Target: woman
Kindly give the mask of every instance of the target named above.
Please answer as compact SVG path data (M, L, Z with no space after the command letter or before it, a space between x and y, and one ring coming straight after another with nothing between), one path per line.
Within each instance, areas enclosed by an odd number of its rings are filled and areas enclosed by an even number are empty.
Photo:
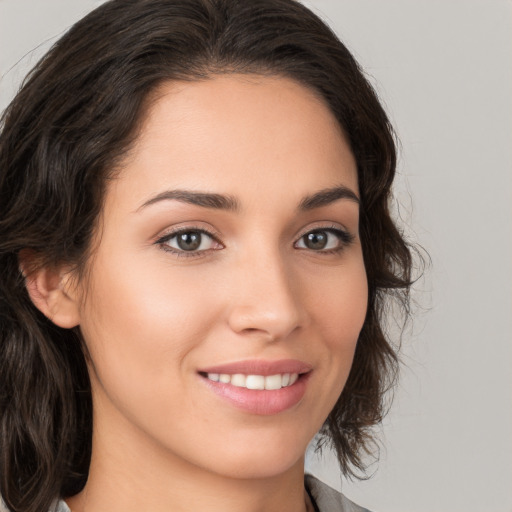
M336 449L342 471L349 476L364 470L364 455L371 451L371 428L383 418L383 395L395 376L397 355L382 331L383 313L388 295L406 301L411 263L409 250L389 216L388 203L395 167L395 150L391 127L375 95L349 52L316 16L294 0L113 0L96 9L73 27L39 63L5 113L0 143L1 393L1 495L11 511L224 510L262 511L363 510L309 476L304 482L303 456L316 431Z

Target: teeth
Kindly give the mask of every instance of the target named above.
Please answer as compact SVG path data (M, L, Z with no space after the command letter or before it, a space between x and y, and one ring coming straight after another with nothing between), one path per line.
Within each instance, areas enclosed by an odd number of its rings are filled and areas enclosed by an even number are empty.
M234 374L233 376L232 374L230 381L232 385L239 387L246 387L246 376L242 374Z
M254 390L277 390L283 387L287 387L293 385L298 379L299 375L295 373L278 374L269 376L237 374L224 374L208 373L207 378L212 381L228 384L238 387L242 387Z
M266 390L273 390L280 389L282 386L282 376L280 375L272 375L274 376L269 376L265 377L265 379L264 386Z
M261 390L265 389L265 377L258 375L248 375L246 378L246 388L251 389L257 390Z

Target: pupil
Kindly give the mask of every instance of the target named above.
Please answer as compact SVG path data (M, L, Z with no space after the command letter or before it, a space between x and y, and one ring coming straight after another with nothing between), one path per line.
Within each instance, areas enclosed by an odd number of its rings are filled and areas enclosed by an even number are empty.
M313 232L306 235L306 245L308 248L317 250L322 249L326 246L327 242L327 234L324 232L317 231L319 232Z
M201 242L201 234L198 232L186 232L188 233L183 233L178 236L177 242L180 249L187 251L191 251L196 249L200 246Z

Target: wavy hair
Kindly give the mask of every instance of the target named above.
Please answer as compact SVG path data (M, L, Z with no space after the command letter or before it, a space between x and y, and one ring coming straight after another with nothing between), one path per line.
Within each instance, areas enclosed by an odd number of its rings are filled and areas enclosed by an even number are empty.
M345 133L357 163L361 205L360 231L369 289L368 309L346 386L320 432L323 439L331 442L337 453L342 471L348 476L364 470L364 457L371 449L373 427L380 422L386 409L384 395L396 378L398 361L396 349L388 340L383 327L389 298L399 299L406 314L412 262L410 249L390 216L389 203L396 162L395 136L376 94L351 54L324 22L295 0L110 0L76 23L36 65L1 119L0 152L0 492L11 512L40 512L48 509L57 497L74 495L85 486L91 454L92 424L92 400L82 341L78 328L68 330L57 327L34 307L28 295L18 261L20 251L29 250L36 254L40 265L74 264L81 270L90 254L95 223L101 211L106 181L116 172L116 165L136 138L150 93L166 80L195 81L226 73L250 73L289 77L316 92L325 101Z

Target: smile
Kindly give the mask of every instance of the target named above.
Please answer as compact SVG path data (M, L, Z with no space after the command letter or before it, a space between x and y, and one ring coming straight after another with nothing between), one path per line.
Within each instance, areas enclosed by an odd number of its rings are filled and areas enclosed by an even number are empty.
M255 360L247 360L200 368L197 372L205 386L224 403L243 412L258 415L272 415L282 413L295 407L302 401L308 387L313 368L310 364L292 359L284 359L275 361Z
M289 373L270 375L266 376L260 375L246 375L239 373L230 375L225 373L207 373L205 377L214 382L218 382L252 390L277 390L282 388L292 386L297 380L300 374L296 373Z

